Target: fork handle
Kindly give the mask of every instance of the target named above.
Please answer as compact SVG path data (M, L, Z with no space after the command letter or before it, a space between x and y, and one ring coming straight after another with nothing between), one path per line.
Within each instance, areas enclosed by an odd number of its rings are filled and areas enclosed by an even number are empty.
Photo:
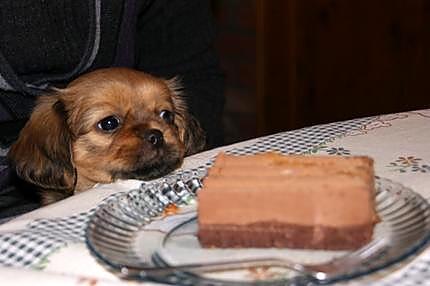
M320 272L307 270L300 264L279 259L269 258L261 258L259 259L253 259L237 260L221 262L216 262L200 264L198 263L188 264L184 264L176 266L134 267L123 267L121 270L122 274L129 276L137 276L142 278L158 276L165 276L181 272L205 273L206 272L215 272L231 270L237 270L255 267L283 267L297 272L307 276L315 277Z

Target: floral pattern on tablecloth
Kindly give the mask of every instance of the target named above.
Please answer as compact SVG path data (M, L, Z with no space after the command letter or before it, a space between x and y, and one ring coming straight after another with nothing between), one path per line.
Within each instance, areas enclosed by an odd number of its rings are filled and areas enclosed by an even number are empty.
M351 136L364 135L376 129L382 128L386 128L391 127L394 123L394 121L408 118L412 116L416 116L426 118L430 118L430 110L424 110L399 113L377 116L372 120L363 125L359 129L353 130L345 136Z
M430 173L430 162L423 162L423 159L418 157L409 155L404 155L406 156L400 156L395 160L388 165L387 168L394 172L404 173L409 172L413 172Z
M310 149L306 154L310 154L323 153L330 155L334 155L345 156L353 155L351 150L347 148L340 146L331 146L330 143L341 137L337 137L329 140L321 144L319 144Z

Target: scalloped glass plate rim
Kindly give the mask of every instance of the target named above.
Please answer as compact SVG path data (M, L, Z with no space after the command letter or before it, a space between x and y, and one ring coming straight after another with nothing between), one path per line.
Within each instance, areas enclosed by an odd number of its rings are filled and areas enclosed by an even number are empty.
M363 271L359 271L347 274L344 274L326 281L310 280L319 283L328 284L340 281L349 280L371 274L394 265L407 259L414 255L417 255L430 241L430 230L427 230L425 235L418 241L414 241L414 244L406 251L397 257L389 260L375 267ZM92 244L88 236L89 229L87 226L85 233L85 241L87 246L92 254L112 270L122 276L123 276L129 279L146 280L140 276L131 276L126 274L127 265L115 262L103 256ZM419 199L421 203L425 204L427 210L430 210L430 204L419 194L397 182L392 180L378 177L375 178L382 183L387 182L393 183L401 187L401 192L404 197L414 197ZM227 283L230 281L215 280L203 277L196 274L190 274L200 279L210 283L210 281ZM107 202L105 202L98 206L89 220L88 225L92 221L92 217L105 206ZM160 282L170 282L166 279L165 281L162 277L156 277L148 280L152 280ZM111 199L116 200L123 196L127 196L128 192ZM179 224L185 224L194 218L192 218L187 220L187 222L182 222ZM281 280L275 280L275 284ZM170 231L165 234L166 236Z

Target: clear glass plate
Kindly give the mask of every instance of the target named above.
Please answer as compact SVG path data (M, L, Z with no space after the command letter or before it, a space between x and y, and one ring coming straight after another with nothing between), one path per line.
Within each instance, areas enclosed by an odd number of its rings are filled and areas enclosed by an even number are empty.
M373 239L369 244L354 252L340 251L323 251L280 249L205 249L200 247L196 234L197 230L195 193L202 187L198 174L188 174L184 176L142 185L139 189L114 197L100 206L91 217L86 232L86 241L90 250L105 266L122 277L130 279L142 279L174 284L191 285L239 285L255 283L271 285L288 285L330 283L364 276L389 267L408 258L424 249L430 238L430 207L427 201L418 194L398 183L382 178L376 178L376 208L381 221L376 225ZM230 263L225 267L220 267L219 262ZM239 264L235 263L244 260L252 263Z

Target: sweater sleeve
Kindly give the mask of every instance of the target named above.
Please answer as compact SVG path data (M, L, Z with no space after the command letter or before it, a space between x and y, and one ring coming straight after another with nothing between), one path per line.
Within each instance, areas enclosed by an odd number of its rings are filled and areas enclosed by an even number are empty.
M218 59L214 47L215 32L209 0L157 0L155 1L146 1L145 5L140 8L136 32L136 68L166 78L177 76L181 78L186 99L191 113L198 119L206 133L209 147L220 146L223 142L223 136L222 119L224 103L224 78L219 66Z

